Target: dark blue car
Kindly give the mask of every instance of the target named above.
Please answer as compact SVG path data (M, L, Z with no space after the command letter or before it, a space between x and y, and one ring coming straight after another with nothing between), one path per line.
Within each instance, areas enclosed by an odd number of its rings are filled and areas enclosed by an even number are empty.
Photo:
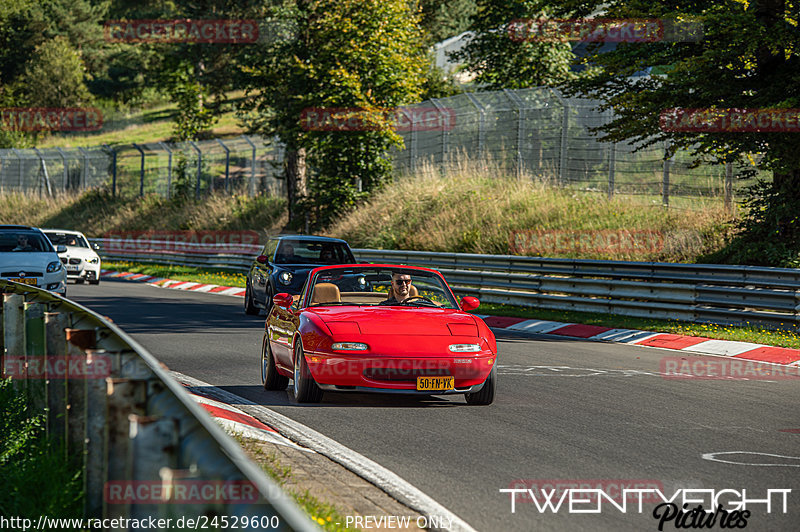
M326 237L301 235L271 237L252 264L247 276L244 303L245 314L256 315L263 309L270 310L273 296L278 293L300 294L306 281L308 274L312 269L321 265L338 264L354 264L355 259L349 246L344 240Z

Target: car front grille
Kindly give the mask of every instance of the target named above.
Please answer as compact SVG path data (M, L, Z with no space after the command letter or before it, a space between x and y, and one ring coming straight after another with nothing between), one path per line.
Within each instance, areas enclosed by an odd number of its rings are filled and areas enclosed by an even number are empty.
M78 258L70 258L69 260L69 264L73 265L77 265L80 264L82 259Z
M16 270L12 271L0 272L0 277L7 277L18 278L21 270ZM44 274L41 272L30 271L24 270L25 274L25 277L40 277Z

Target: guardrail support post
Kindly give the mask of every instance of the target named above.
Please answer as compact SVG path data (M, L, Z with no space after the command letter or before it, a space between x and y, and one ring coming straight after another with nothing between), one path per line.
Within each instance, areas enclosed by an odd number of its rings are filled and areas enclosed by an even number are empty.
M56 367L56 361L64 362L65 368L67 364L66 353L66 343L65 330L68 324L68 314L57 312L49 312L44 315L45 327L45 355L48 359L46 378L48 383L48 390L47 401L48 405L47 428L50 437L56 438L61 444L66 444L67 436L67 382L63 374L51 373ZM65 452L68 446L64 445Z
M4 310L3 314L4 352L3 366L4 372L8 364L12 361L19 368L19 364L25 364L25 352L26 340L25 335L24 296L20 294L4 294L3 302ZM24 390L25 384L15 377L13 388L17 391Z
M179 440L177 420L171 417L153 417L130 414L129 418L130 424L131 480L146 482L161 483L160 472L162 468L176 469L178 465L177 453ZM150 516L158 515L159 509L162 505L154 501L148 503L133 504L131 508L130 517L134 519L146 519Z
M47 405L47 396L46 383L43 377L43 365L45 361L45 349L44 305L36 302L26 302L24 305L25 313L26 357L27 365L25 378L27 382L29 408L33 414L44 413Z
M105 377L110 374L111 366L110 358L105 350L88 349L86 353L87 407L87 453L85 477L85 483L86 489L84 515L88 517L98 517L102 516L104 482L105 478L105 434L107 418L107 390Z
M66 333L66 345L67 365L64 376L67 380L67 390L68 404L67 408L69 413L67 428L68 439L67 444L70 456L78 457L85 472L86 465L86 415L88 399L87 394L87 380L80 375L70 375L75 367L84 367L86 358L85 351L95 346L95 329L73 329L67 328ZM86 479L85 474L83 480L85 488Z
M105 462L106 466L106 482L118 482L130 479L130 426L129 415L133 413L140 415L144 415L146 409L147 393L147 381L140 379L118 378L110 378L106 380L107 408L106 441L107 441ZM129 510L129 504L110 504L108 499L104 498L103 505L103 517L112 518L117 517L128 518Z

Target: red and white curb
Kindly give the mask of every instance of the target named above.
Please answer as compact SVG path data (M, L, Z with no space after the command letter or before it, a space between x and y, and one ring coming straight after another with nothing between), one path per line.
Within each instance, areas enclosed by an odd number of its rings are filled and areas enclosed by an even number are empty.
M209 293L214 293L239 297L243 297L245 293L245 289L238 287L221 286L219 285L175 280L155 277L142 274L137 274L129 272L120 272L108 270L101 270L101 277L119 279L142 282L164 288Z
M201 405L226 431L239 434L249 438L289 447L305 452L316 453L311 449L300 446L280 434L276 430L260 421L254 417L228 404L207 397L191 387L187 386L187 390L193 399Z
M796 349L777 347L745 342L712 339L708 338L630 329L616 329L607 327L510 317L479 315L490 327L525 332L556 335L568 337L677 350L697 354L714 355L753 361L800 367L800 350Z
M490 327L531 333L548 334L591 340L670 349L700 354L721 356L753 361L800 367L800 349L785 348L744 342L721 340L699 337L630 329L617 328L511 317L479 315ZM152 277L147 275L103 270L100 276L143 282L165 288L221 294L244 297L245 290L241 288L172 280Z

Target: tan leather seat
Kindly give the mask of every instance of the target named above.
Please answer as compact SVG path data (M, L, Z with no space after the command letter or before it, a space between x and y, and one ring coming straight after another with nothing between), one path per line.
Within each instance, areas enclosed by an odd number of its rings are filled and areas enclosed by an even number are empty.
M409 297L413 297L418 295L418 291L415 286L411 285L409 285ZM388 293L387 300L390 299L394 298L394 285L390 285Z
M339 288L335 284L329 283L319 283L315 285L312 297L311 304L341 302Z

